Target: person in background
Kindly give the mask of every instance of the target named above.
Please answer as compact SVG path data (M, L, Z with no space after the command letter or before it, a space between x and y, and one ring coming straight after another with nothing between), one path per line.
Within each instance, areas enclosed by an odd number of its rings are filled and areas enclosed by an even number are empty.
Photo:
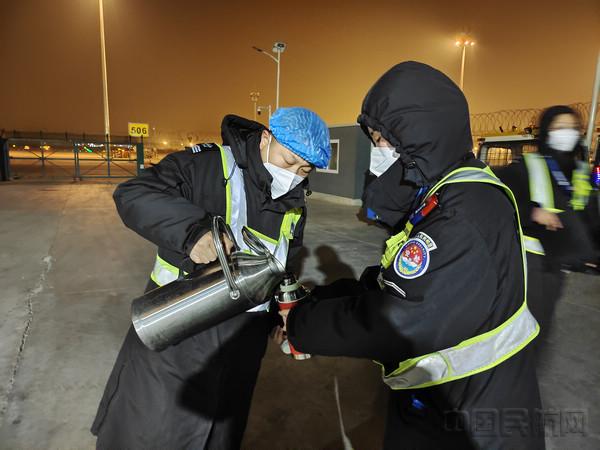
M589 201L592 193L589 162L585 160L581 140L581 121L576 111L569 107L560 105L550 107L541 113L539 125L538 151L524 154L523 158L497 171L497 175L514 193L519 209L526 243L529 280L528 298L530 309L540 324L541 330L538 349L548 335L554 311L563 289L565 274L561 269L566 263L570 266L582 266L584 262L597 260L597 251L589 231L596 214L593 210L594 204Z

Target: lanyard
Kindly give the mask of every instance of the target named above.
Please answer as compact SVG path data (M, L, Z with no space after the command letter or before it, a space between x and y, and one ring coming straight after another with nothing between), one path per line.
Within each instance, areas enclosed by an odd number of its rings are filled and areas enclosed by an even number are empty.
M557 162L551 157L545 155L545 160L550 171L553 177L557 183L560 189L570 197L573 191L573 187L570 182L564 174L560 168Z
M436 193L424 199L425 200L411 215L403 230L386 241L386 249L381 260L382 271L388 268L400 249L407 241L412 229L436 208L439 204L438 194Z

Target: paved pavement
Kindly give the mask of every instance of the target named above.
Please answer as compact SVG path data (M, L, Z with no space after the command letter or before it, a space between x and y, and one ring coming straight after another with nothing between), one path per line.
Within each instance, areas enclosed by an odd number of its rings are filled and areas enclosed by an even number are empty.
M3 293L0 308L0 449L65 449L94 448L94 439L88 431L105 383L129 323L130 300L143 291L156 249L121 224L110 198L115 185L99 183L35 183L13 182L0 184L0 285ZM369 361L317 357L300 363L283 357L279 349L270 344L260 374L244 444L249 449L310 448L342 448L333 389L334 374L338 377L344 422L356 449L380 448L386 396L376 366ZM572 273L567 278L566 291L559 305L540 376L544 405L549 421L563 419L546 440L550 449L600 449L600 361L600 278ZM363 266L377 262L384 236L381 230L357 221L354 208L309 199L309 222L307 228L303 279L322 284L343 276L359 275ZM571 421L583 411L585 436L580 435Z

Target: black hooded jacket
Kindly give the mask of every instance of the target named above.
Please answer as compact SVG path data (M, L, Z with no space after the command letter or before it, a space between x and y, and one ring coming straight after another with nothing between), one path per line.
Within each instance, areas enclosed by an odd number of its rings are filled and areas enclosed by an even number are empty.
M226 192L220 152L216 145L208 145L201 152L195 153L190 149L169 154L157 164L147 169L139 176L120 184L114 192L114 198L119 214L126 226L158 246L160 257L188 273L202 268L191 261L189 254L199 238L211 230L211 218L216 215L226 216ZM244 184L246 192L248 226L274 239L279 239L280 228L285 212L294 208L303 208L303 216L296 227L288 258L288 264L292 264L302 245L305 215L304 193L300 185L280 199L272 200L270 190L272 178L263 165L259 150L260 136L265 127L259 123L229 114L222 120L222 143L231 147L238 167L244 171Z
M367 127L380 131L382 135L401 154L401 162L405 167L404 180L419 186L431 185L454 166L462 159L471 155L472 140L467 102L462 92L442 73L420 63L411 61L395 66L383 75L370 90L364 100L358 121L368 137Z
M402 361L454 346L464 340L489 331L506 321L522 305L524 292L523 267L515 211L507 195L497 187L481 183L459 183L443 187L439 192L440 205L412 230L411 238L420 237L433 244L418 276L410 277L397 268L398 256L390 267L383 271L385 290L351 280L341 281L332 286L315 289L313 297L294 308L289 314L287 326L289 340L300 351L323 355L360 357L381 361L390 372ZM424 64L408 62L395 66L376 83L365 100L359 122L381 132L384 138L397 148L402 158L380 177L382 183L376 188L385 190L386 197L416 195L405 185L431 186L445 174L457 167L484 167L470 152L471 147L467 104L458 87L442 73ZM458 410L468 415L479 409L523 408L528 411L540 406L535 370L527 348L496 367L464 379L425 389L394 392L391 402L384 447L389 448L543 448L543 439L517 436L478 436L467 427L462 433L448 434L443 422L449 411ZM426 406L426 412L412 410L411 395L416 395ZM397 164L404 166L404 171L393 170Z

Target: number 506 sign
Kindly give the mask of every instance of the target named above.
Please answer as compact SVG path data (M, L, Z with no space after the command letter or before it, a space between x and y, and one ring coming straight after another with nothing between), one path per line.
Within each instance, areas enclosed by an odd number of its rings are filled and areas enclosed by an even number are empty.
M129 136L136 137L149 137L149 125L144 123L130 123L128 124Z

